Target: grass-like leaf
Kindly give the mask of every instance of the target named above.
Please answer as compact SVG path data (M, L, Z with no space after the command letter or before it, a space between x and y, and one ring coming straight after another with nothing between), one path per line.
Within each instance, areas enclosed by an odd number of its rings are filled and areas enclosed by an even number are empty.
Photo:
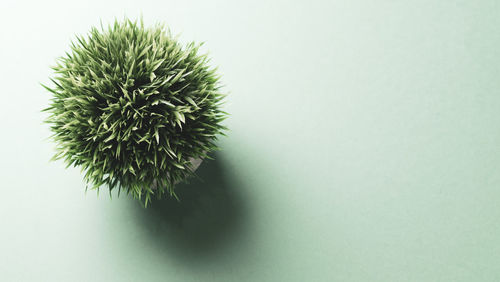
M143 23L127 20L117 21L106 28L92 28L87 37L78 36L65 56L58 59L54 68L53 87L43 86L52 95L51 104L44 110L50 114L46 121L50 124L57 150L54 159L64 159L68 165L81 167L88 185L96 189L105 184L110 190L123 189L139 200L144 199L146 204L154 198L160 198L166 195L175 197L174 184L185 180L193 174L190 159L208 158L207 154L217 149L215 141L225 128L221 123L228 115L219 108L224 95L220 92L219 77L209 65L207 56L198 52L199 45L192 43L183 46L163 26L145 27Z

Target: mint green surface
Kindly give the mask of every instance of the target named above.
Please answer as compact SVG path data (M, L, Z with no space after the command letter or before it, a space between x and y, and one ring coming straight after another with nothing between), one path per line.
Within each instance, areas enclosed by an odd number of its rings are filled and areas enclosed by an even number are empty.
M0 2L1 46L0 52L1 110L0 169L2 196L0 200L0 281L500 281L500 38L499 27L500 7L499 1L345 1L196 1L64 1ZM204 162L198 172L204 181L185 186L182 204L164 200L146 211L133 199L86 192L79 169L64 169L62 162L48 162L54 151L41 109L47 105L49 96L38 83L49 83L50 65L67 50L74 33L85 33L92 26L125 15L133 18L142 14L146 23L164 22L185 41L204 41L223 78L228 95L226 110L233 114L226 124L232 129L220 142L222 149L214 162Z

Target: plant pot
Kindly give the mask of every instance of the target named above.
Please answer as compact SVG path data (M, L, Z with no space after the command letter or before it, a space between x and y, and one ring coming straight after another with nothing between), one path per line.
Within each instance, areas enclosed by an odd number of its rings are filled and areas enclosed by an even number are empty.
M193 172L197 170L203 161L204 160L200 158L196 159L192 158L190 160L190 164L191 162ZM156 180L155 180L152 185L152 190L156 190L157 188L157 184ZM178 182L174 183L176 184L180 183Z

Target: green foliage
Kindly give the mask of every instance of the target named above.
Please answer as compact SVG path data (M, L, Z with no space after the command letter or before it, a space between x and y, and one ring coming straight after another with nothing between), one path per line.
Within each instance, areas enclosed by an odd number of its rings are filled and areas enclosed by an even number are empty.
M142 22L116 21L107 28L92 28L87 37L78 37L71 45L71 51L59 59L54 67L53 87L43 86L53 94L50 106L44 110L51 114L46 120L50 125L58 149L54 159L64 159L67 164L81 167L86 181L94 190L105 184L111 189L125 190L136 198L145 200L146 204L153 198L160 198L165 195L175 196L174 184L183 181L193 174L190 159L208 158L207 154L217 149L215 141L225 128L220 122L228 115L220 109L223 97L220 91L219 78L209 65L207 56L198 54L199 46L193 43L181 45L161 24L148 29Z

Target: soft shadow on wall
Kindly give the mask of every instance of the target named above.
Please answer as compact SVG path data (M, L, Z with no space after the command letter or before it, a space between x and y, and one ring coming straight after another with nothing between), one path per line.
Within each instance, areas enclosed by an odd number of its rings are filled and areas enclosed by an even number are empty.
M200 258L204 255L209 255L224 250L242 238L242 230L245 225L245 204L241 192L239 182L225 165L221 156L216 154L215 159L204 161L196 172L200 179L194 179L188 184L177 185L176 189L180 202L172 198L153 201L149 207L145 209L135 200L137 213L138 225L148 233L152 244L160 251L175 255Z

